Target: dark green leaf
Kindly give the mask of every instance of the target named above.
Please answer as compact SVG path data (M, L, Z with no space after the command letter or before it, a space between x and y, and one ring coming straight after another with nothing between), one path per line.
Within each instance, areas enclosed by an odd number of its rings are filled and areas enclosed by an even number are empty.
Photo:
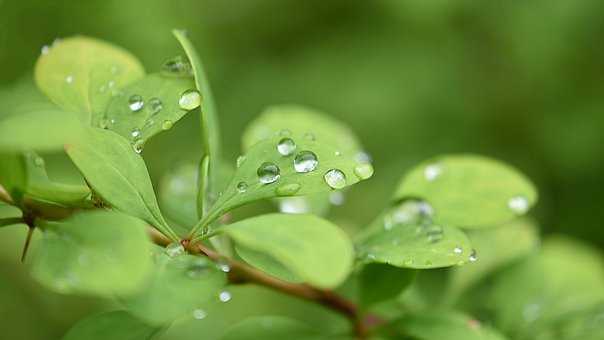
M118 47L96 39L82 36L75 36L62 40L51 47L47 53L41 55L37 62L35 70L35 77L38 87L54 102L64 109L78 113L82 122L88 124L95 121L104 112L111 97L117 89L126 85L144 76L144 71L139 61L128 52Z
M93 211L76 214L63 222L46 225L43 239L35 255L32 270L33 276L46 287L64 293L79 293L109 296L120 293L127 294L138 291L150 272L152 266L149 254L151 247L146 231L147 226L144 222L136 218L113 212Z
M428 202L434 209L433 219L438 223L457 227L472 228L492 227L508 221L527 212L537 199L537 193L533 184L522 174L513 168L500 162L485 157L474 155L446 155L429 160L412 170L403 178L394 196L395 201L407 198L419 198Z
M86 317L77 323L64 335L63 340L109 340L150 340L162 330L159 328L150 326L135 318L131 315L124 311L111 311Z
M359 279L360 299L363 306L367 308L375 304L395 298L406 288L411 284L416 274L416 270L405 269L394 267L386 264L376 263L370 263L363 267L359 275Z
M65 150L82 173L93 190L114 207L124 212L140 218L150 223L168 237L177 240L178 236L171 230L160 211L144 161L133 149L127 140L111 131L87 128L88 138L77 144L71 145Z
M351 269L353 257L353 249L348 237L341 229L327 221L312 215L267 214L247 219L221 227L217 231L227 233L237 244L254 251L264 253L272 257L295 275L306 282L320 287L331 288L340 284L347 276Z

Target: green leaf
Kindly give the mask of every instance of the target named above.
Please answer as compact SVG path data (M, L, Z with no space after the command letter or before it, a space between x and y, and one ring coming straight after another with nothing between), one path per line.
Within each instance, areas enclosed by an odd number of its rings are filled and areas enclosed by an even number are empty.
M388 329L397 334L409 336L414 339L423 340L461 339L466 340L505 340L506 337L492 328L485 325L481 325L479 321L470 318L464 315L453 312L433 311L411 314L392 322Z
M280 340L284 339L299 340L335 339L331 336L318 334L317 330L297 320L281 316L254 316L246 319L230 327L227 331L221 338L221 340L255 340L259 339L268 340Z
M363 261L368 262L386 263L398 267L424 269L444 267L462 264L473 260L473 251L469 240L465 234L457 228L433 223L429 218L421 216L423 203L415 201L405 201L390 208L379 216L368 228L368 232L357 239L358 252Z
M155 269L151 277L141 293L126 299L125 303L129 311L147 322L160 325L170 322L207 304L213 299L218 300L218 294L226 282L225 274L216 268L214 264L204 257L183 254L172 257L168 256L162 248L156 248L154 257L155 261Z
M22 218L22 211L18 208L14 206L4 203L0 201L0 227L8 226L16 224L23 223Z
M32 268L32 274L41 283L47 287L62 293L78 293L111 296L118 293L129 294L139 290L151 270L150 247L146 231L147 226L144 222L136 218L114 212L98 211L79 213L60 223L46 224L43 238L36 252Z
M186 32L182 30L173 30L174 35L187 55L192 67L197 89L199 90L202 96L202 103L200 108L201 120L200 119L204 149L204 156L208 157L209 164L206 172L202 171L199 176L200 180L207 184L200 186L200 190L206 190L197 196L204 198L199 202L200 207L204 201L209 201L212 195L217 193L221 188L218 183L218 168L221 157L220 152L220 131L219 127L218 114L207 77L201 60L195 48L189 39ZM205 166L199 169L204 170ZM199 209L200 213L203 210Z
M452 226L468 228L478 228L491 227L501 224L527 212L537 199L537 193L533 184L523 175L513 168L500 162L485 157L474 155L447 155L432 159L411 170L402 180L394 196L394 200L399 200L407 198L419 198L428 202L434 209L433 219L438 223Z
M341 229L327 221L312 215L267 214L247 219L219 228L216 232L224 232L234 239L237 244L257 252L265 253L273 258L298 277L310 284L325 288L332 288L342 283L350 272L353 260L353 249L348 237Z
M11 198L15 203L19 203L27 186L27 176L25 162L21 154L13 153L0 153L0 191L4 190Z
M405 269L399 268L385 264L377 263L371 263L364 266L361 271L358 278L359 281L360 297L361 304L366 308L378 303L396 298L406 288L412 283L416 274L416 270Z
M291 138L296 144L296 150L290 156L284 156L277 150L277 146L283 137L275 136L257 143L245 156L231 181L211 210L208 214L205 222L211 221L226 212L234 208L257 200L285 196L291 196L306 195L331 191L349 186L368 178L374 173L371 164L355 160L355 155L343 152L329 144L323 144L319 137L311 138L307 136L290 134L287 138ZM314 170L307 172L297 172L294 166L294 159L301 154L309 155L308 151L314 153L318 162ZM258 176L264 172L270 173L262 169L278 169L279 175L266 176L263 183ZM333 179L342 179L342 177L335 176L329 177L330 174L334 174L339 171L344 175L346 180L328 183L326 177Z
M161 132L169 129L189 111L180 107L179 99L184 92L193 88L195 84L191 78L166 77L159 74L151 74L121 89L120 94L113 97L103 117L98 123L99 127L109 129L128 139L144 144L148 139ZM132 103L138 96L140 96L142 107L135 111L131 107Z
M66 110L78 113L82 122L88 124L98 119L105 110L114 91L140 78L144 75L143 67L135 57L123 49L100 40L82 36L75 36L62 40L51 47L47 53L41 55L37 62L35 69L35 77L38 87L55 103Z
M61 340L80 340L84 339L91 340L104 340L108 339L117 340L150 340L162 330L159 328L150 326L135 318L131 315L124 311L112 311L93 315L85 318L77 322L64 336Z
M237 253L244 261L270 275L285 281L297 283L304 282L297 275L288 270L285 266L269 255L263 252L252 250L240 245L239 244L236 248Z
M144 161L132 148L128 141L111 131L89 128L87 139L66 148L67 153L81 172L93 190L114 207L124 212L145 220L167 236L175 240L179 239L177 235L171 230L160 211Z
M160 205L165 213L167 218L175 222L184 226L192 226L197 220L196 200L197 190L197 167L193 164L182 164L168 172L161 178L159 185L159 197Z
M83 138L83 130L81 124L74 115L74 114L56 109L50 108L47 108L10 115L0 120L0 151L13 152L31 150L46 151L61 150L65 144L74 143Z

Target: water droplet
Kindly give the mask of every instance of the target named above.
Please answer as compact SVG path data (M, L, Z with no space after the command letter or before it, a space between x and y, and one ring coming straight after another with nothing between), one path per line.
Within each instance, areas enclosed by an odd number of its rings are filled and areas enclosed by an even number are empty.
M277 145L277 149L280 154L284 156L290 156L295 151L296 147L296 145L294 141L290 138L282 138Z
M301 185L296 183L290 183L292 184L287 184L279 186L276 190L276 194L280 196L289 196L293 195L297 193L301 187Z
M191 65L188 59L182 56L177 56L167 60L163 63L161 67L161 71L162 75L167 76L185 77L189 77L193 75L193 70Z
M189 89L182 93L179 99L179 105L181 109L190 111L200 106L201 104L201 96L199 92L195 89Z
M156 97L152 97L154 98L149 99L148 103L149 105L151 117L157 114L163 109L163 105L162 101L158 98Z
M336 156L340 156L343 154L339 151L335 151L334 154Z
M137 128L136 128L131 131L131 137L135 138L139 138L141 135L141 130Z
M339 206L343 205L345 201L345 196L343 192L339 191L335 191L330 193L329 198L330 203L334 205Z
M338 169L330 169L325 173L324 178L324 179L328 186L332 188L333 189L341 189L345 187L346 185L346 177L344 173L340 170Z
M165 253L170 257L176 257L185 253L185 250L182 244L178 242L176 242L169 244L165 249Z
M221 291L219 295L219 300L222 302L226 302L230 301L232 297L230 292L226 291Z
M65 80L68 84L72 84L74 80L74 76L73 75L70 75L66 76Z
M462 254L463 250L462 248L458 246L459 247L455 247L453 251L456 254Z
M43 158L38 156L35 156L33 161L35 166L38 167L43 167L45 164L45 162Z
M128 101L128 105L131 111L136 112L140 111L143 107L144 106L144 102L142 96L136 94L131 96L130 97Z
M518 195L520 196L515 196L511 198L508 202L508 206L515 214L519 215L523 214L527 212L529 208L529 203L526 197L522 196Z
M424 172L424 177L429 181L433 181L442 174L442 167L438 164L432 164L425 167Z
M197 320L201 320L205 318L207 315L207 313L202 309L195 309L192 314L193 314L193 318Z
M174 123L170 120L164 120L161 126L162 130L168 130L172 128L173 124Z
M283 137L289 136L291 135L291 131L288 129L284 129L280 130L279 135L281 136L285 136Z
M370 155L366 152L364 151L360 151L362 152L358 152L355 156L355 160L360 163L371 163L372 159Z
M265 184L269 184L274 182L278 180L280 176L280 169L276 164L268 162L263 162L257 170L257 175L260 182Z
M374 169L371 163L362 163L355 166L354 170L353 170L355 174L360 180L364 180L369 178L373 175L374 171Z
M316 155L311 151L301 151L295 156L294 161L294 168L296 172L301 173L307 173L315 170L318 164L318 160Z
M239 155L241 156L238 156L236 162L236 166L237 168L241 167L241 165L245 162L246 158L247 157L243 155Z
M240 182L237 184L237 188L238 192L243 193L247 191L248 186L246 182Z
M443 236L443 228L437 225L431 225L424 228L429 242L432 243L436 243L442 240Z
M142 153L144 146L144 141L141 139L136 139L132 144L133 150L138 154Z
M224 260L220 260L216 265L219 270L225 273L231 272L230 271L231 269L228 263L223 261Z
M46 45L44 45L41 49L41 54L43 55L47 55L50 51L50 46Z
M476 262L478 259L477 253L475 249L472 249L472 250L469 256L468 260L471 262Z
M308 132L304 134L304 138L309 141L315 141L316 139L315 135L313 133L309 132Z
M310 212L310 208L308 202L305 198L301 197L290 197L279 200L279 211L283 213L290 214L301 214Z

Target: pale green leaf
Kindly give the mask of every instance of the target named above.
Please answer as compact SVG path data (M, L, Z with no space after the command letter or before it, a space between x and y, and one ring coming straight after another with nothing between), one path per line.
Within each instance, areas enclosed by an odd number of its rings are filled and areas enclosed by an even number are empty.
M103 199L119 210L147 221L167 236L177 240L176 234L171 230L160 211L144 161L133 149L127 140L111 131L89 128L87 130L88 138L66 148L68 154L94 191L100 195Z
M85 318L79 321L63 336L62 340L105 340L109 339L114 340L150 340L162 330L159 328L148 325L124 311L112 311L93 315Z
M179 99L184 92L195 87L193 79L184 77L168 77L157 74L151 74L121 89L119 95L114 96L100 121L98 126L109 129L130 140L137 141L144 144L148 139L161 132L172 128L188 111L180 107ZM135 101L138 95L142 101L142 107L135 111L131 107L131 101Z
M59 150L63 148L65 144L74 143L83 138L83 129L81 124L73 113L63 111L53 108L41 108L31 111L30 110L17 114L9 115L0 120L0 151L5 151L12 152L29 150L48 151Z
M209 303L213 300L218 301L218 295L226 283L226 278L224 273L218 269L214 263L204 257L183 254L172 257L168 256L162 249L156 248L154 257L155 261L155 270L140 294L127 298L125 302L127 309L140 318L152 324L166 324Z
M394 299L413 282L416 274L415 270L394 267L386 264L376 263L371 263L364 266L359 274L358 280L359 282L359 292L361 304L366 308L378 303Z
M219 228L216 232L224 232L234 239L235 243L254 251L264 253L272 257L299 278L310 284L325 288L332 288L343 282L350 272L353 260L353 249L349 238L341 229L327 221L312 215L267 214L247 219Z
M433 219L438 223L457 227L474 228L493 227L508 221L527 212L535 203L537 199L537 193L533 184L522 174L515 169L498 161L477 155L445 155L428 161L413 169L403 178L394 196L395 201L407 198L419 198L428 202L434 209Z
M136 218L114 212L98 211L77 213L63 222L44 225L44 236L35 254L32 269L33 276L46 287L62 293L76 293L109 296L116 294L129 294L139 290L152 269L150 256L151 244L148 239L144 222Z
M254 316L246 319L230 327L227 331L221 338L221 340L255 340L259 339L266 340L280 340L284 339L297 340L345 339L340 337L320 334L317 330L304 323L297 320L281 316Z
M99 40L83 36L76 36L63 39L52 46L47 53L41 55L37 62L35 69L35 78L38 86L51 100L64 109L78 113L82 122L88 124L97 120L104 111L112 95L118 89L140 78L144 75L143 67L137 59L124 49Z

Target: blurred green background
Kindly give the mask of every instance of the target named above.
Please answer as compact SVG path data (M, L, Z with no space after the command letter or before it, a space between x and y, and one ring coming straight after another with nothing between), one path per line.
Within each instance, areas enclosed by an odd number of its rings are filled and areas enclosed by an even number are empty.
M537 183L541 197L534 214L545 233L559 232L572 235L600 248L604 247L603 208L604 132L604 1L537 0L527 1L422 0L330 1L261 0L229 1L214 0L128 1L120 0L84 1L0 0L0 87L5 87L29 76L42 47L57 38L78 34L90 35L123 46L138 56L149 71L158 70L162 61L180 52L170 29L185 27L203 57L219 108L226 157L233 163L238 154L241 134L246 124L269 104L295 103L318 108L351 125L373 158L377 176L349 191L345 204L331 212L335 220L361 227L383 208L397 179L414 164L438 154L457 152L478 153L498 158L518 167ZM17 260L25 230L10 227L0 233L0 328L20 339L50 339L59 337L70 324L88 311L110 307L99 301L70 297L66 298L44 291L33 283ZM155 181L175 164L200 157L195 116L181 120L171 131L150 142L144 153ZM321 309L257 288L237 288L228 311L234 320L240 314L261 313L310 315L317 322L332 323L334 316L327 316ZM212 329L185 320L175 334ZM229 320L210 316L205 322L220 326ZM255 307L247 306L238 296L255 296Z

